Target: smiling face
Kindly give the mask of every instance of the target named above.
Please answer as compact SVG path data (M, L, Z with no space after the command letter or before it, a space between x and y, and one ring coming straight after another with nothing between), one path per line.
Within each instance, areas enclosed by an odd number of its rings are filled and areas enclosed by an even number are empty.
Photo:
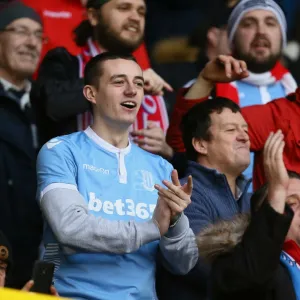
M90 22L95 29L95 36L100 45L106 50L113 52L117 51L118 52L130 53L139 47L143 40L144 35L146 7L144 0L112 0L105 4L97 11L90 9L88 14Z
M85 86L85 92L86 98L94 104L94 118L99 118L110 126L115 127L127 128L134 122L144 96L144 82L142 70L138 64L134 61L119 58L102 62L101 67L101 74L96 87L90 86Z
M282 41L282 35L279 23L276 17L272 12L264 10L255 10L246 13L239 24L234 38L233 53L234 57L245 60L248 66L249 70L256 73L260 73L268 71L273 67L281 55Z
M39 23L27 18L22 18L16 20L8 25L5 31L0 33L0 77L2 72L8 74L12 77L16 77L20 79L24 79L30 77L35 71L38 65L39 60L42 47L42 27Z
M215 169L224 174L231 174L237 176L241 174L248 166L250 162L250 143L248 133L248 128L247 124L239 111L235 113L225 107L221 113L214 112L210 115L211 121L211 125L209 129L209 133L210 137L208 141L202 141L202 146L199 151L201 155L201 164L210 168Z

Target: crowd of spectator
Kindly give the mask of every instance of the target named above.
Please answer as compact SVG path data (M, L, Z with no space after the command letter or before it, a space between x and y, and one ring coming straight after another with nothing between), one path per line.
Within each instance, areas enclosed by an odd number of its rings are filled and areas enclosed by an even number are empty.
M300 6L297 1L253 0L175 1L139 0L0 0L0 254L0 286L26 291L33 289L32 273L35 260L41 260L55 264L53 284L48 290L52 295L76 299L115 300L123 299L198 300L241 299L275 300L300 298L300 128L299 124L300 110L299 68L300 58Z

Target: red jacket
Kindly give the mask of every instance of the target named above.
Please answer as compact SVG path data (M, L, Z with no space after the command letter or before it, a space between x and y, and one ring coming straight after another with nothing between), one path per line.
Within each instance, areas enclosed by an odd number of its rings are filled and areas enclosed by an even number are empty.
M262 152L266 140L271 131L274 132L281 128L285 137L284 161L287 169L295 172L300 173L300 87L296 92L290 95L286 98L282 98L275 100L263 105L255 105L242 108L242 113L249 126L249 135L251 143L251 151L255 152L255 158L253 180L254 189L259 188L265 181ZM192 107L196 104L207 99L188 100L183 97L188 89L183 89L179 94L174 109L173 114L171 118L167 136L167 141L172 148L177 152L185 152L180 130L180 123L184 114Z

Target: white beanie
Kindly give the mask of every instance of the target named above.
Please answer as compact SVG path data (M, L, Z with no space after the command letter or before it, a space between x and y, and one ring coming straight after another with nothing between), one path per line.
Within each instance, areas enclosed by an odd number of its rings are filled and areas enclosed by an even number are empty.
M255 10L260 10L258 9L269 11L273 13L276 17L279 23L281 30L283 42L283 48L285 48L287 41L287 24L285 16L281 8L275 1L271 0L241 0L236 6L232 12L229 18L228 23L228 30L229 42L232 49L232 45L235 33L240 22L244 15L249 12Z

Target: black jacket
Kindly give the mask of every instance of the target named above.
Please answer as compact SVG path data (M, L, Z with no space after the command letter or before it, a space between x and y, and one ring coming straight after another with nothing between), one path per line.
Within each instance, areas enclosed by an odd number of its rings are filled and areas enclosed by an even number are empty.
M202 255L212 261L212 271L211 275L212 289L212 300L233 300L237 299L252 300L296 300L293 284L286 268L280 264L280 256L286 236L290 226L294 214L288 209L285 215L279 214L272 209L266 202L257 213L253 216L251 222L249 217L245 216L238 216L234 219L230 221L223 221L217 224L213 225L202 231L198 238L199 252Z
M30 98L32 106L36 112L36 120L39 131L39 140L41 146L53 137L72 133L77 131L77 115L86 111L90 108L88 101L83 97L83 79L79 78L79 62L76 56L71 55L65 48L55 48L47 53L41 65L38 77L32 89Z
M41 215L36 198L36 173L35 169L36 153L33 142L32 125L33 121L31 109L27 107L23 112L12 94L5 92L1 84L0 89L0 118L1 122L0 131L0 191L1 195L0 208L0 229L5 235L11 244L14 264L12 275L8 280L8 286L19 288L23 286L25 282L31 278L33 261L37 259L38 255L38 248L41 241L42 227L42 220Z
M185 178L182 179L182 183L186 183L188 175L193 175L193 192L191 197L192 203L186 208L185 213L189 220L190 226L196 235L209 224L213 223L220 219L232 219L232 217L240 213L250 212L250 194L247 192L250 182L241 177L236 181L242 193L238 201L234 198L227 182L225 175L218 173L216 170L208 169L193 161L188 161ZM193 300L203 300L207 299L209 280L210 265L199 259L197 264L187 275L183 276L174 275L169 272L160 265L157 271L157 293L160 300L186 299Z

